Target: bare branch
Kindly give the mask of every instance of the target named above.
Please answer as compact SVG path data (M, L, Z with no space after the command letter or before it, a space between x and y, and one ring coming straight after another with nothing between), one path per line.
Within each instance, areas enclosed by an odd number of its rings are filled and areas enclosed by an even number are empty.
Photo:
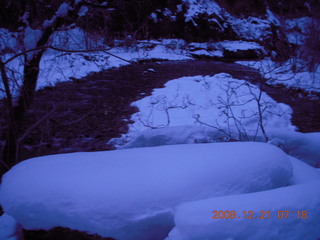
M0 68L2 80L5 88L6 98L7 96L7 103L10 110L12 106L12 95L10 89L9 83L9 79L5 70L5 64L3 63L1 57L0 59Z
M134 63L133 62L120 57L106 51L111 49L113 48L103 49L98 49L80 50L75 50L63 49L53 46L41 46L39 47L24 51L15 55L4 62L3 63L4 66L16 58L22 55L24 55L30 52L47 49L50 49L62 52L73 53L80 53L97 52L103 52L107 54L122 60L130 63Z

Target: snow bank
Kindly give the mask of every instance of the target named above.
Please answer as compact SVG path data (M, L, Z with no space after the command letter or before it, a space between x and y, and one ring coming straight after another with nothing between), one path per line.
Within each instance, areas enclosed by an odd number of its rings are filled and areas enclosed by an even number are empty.
M171 126L194 125L198 126L205 125L209 125L214 129L223 131L225 136L229 138L236 137L241 140L248 140L248 136L253 136L262 132L258 127L259 117L257 103L255 99L259 94L259 88L242 80L232 78L230 74L222 73L213 76L200 76L184 77L172 80L166 83L164 88L154 89L152 95L144 98L133 103L140 111L131 116L131 120L135 122L129 126L129 131L119 139L112 140L111 143L116 142L120 145L121 141L126 142L135 138L143 131L152 128L161 128ZM260 103L261 103L261 109L265 109L263 113L263 124L266 129L270 128L279 127L286 129L294 129L291 123L291 108L285 104L277 103L263 91Z
M276 147L261 143L218 143L214 144L179 145L137 149L130 149L104 152L63 154L36 158L25 161L17 165L4 175L0 191L0 202L5 212L11 215L27 229L49 229L57 226L61 226L125 240L136 239L142 240L163 239L173 226L172 211L175 206L184 202L197 200L226 195L262 191L285 186L289 183L292 176L292 167L288 156Z
M281 129L270 129L269 133L268 133L270 141L269 142L274 145L278 146L280 148L288 154L305 162L312 166L320 168L320 132L308 133L301 133L293 131L288 131Z
M118 58L110 55L104 52L78 53L71 53L65 54L52 50L46 51L40 63L40 71L37 86L37 90L46 86L54 85L58 82L69 81L70 77L77 78L81 78L93 72L98 72L112 68L130 64L131 63L126 61L134 61L152 59L175 60L180 60L191 59L187 54L185 50L182 50L180 45L185 42L181 40L171 39L164 39L161 41L143 41L136 46L124 47L115 47L108 51L108 52L121 58ZM90 49L107 49L110 48L102 43L102 39L98 39L95 41L89 37L89 34L77 28L69 31L57 32L53 38L54 44L65 49L81 50ZM143 48L147 45L151 45L151 49Z
M182 144L203 143L211 143L220 141L225 140L225 135L219 131L213 128L202 126L185 125L183 126L167 127L156 129L152 129L146 130L142 132L137 137L130 141L126 144L122 146L115 141L112 143L121 148L127 148L148 147L166 145Z
M224 142L237 140L237 138L233 139L225 135L223 129L218 130L212 127L191 125L180 125L182 126L165 127L157 129L151 129L143 131L134 138L132 140L123 138L124 139L115 139L111 142L117 147L122 148L127 148L148 147L166 145L181 144L204 143ZM269 143L280 148L289 155L294 157L314 167L320 167L320 133L316 132L314 133L303 133L287 130L280 128L270 128L267 132ZM255 141L266 141L262 135L258 135ZM250 140L254 138L254 136L249 136Z
M198 43L194 42L189 44L188 47L192 56L197 57L220 58L246 59L254 59L258 57L265 55L265 51L263 47L256 42L244 41L233 41L225 40L227 41L222 41L214 43Z
M320 92L320 66L314 71L316 72L311 72L306 69L306 64L303 60L295 59L291 59L286 62L282 63L277 63L267 58L259 61L239 61L235 63L237 63L257 69L258 69L262 76L268 80L267 83L272 85L281 84L288 87L295 88L299 88L303 89L308 92L314 91L316 92ZM292 70L295 69L295 71Z
M211 127L191 125L180 125L182 126L165 127L157 129L150 129L143 131L134 138L132 140L123 138L121 139L113 139L112 144L119 148L132 148L147 147L167 145L180 144L205 143L210 143L232 141L237 141L236 137L233 139L225 135L223 129L219 130ZM314 167L320 168L320 133L316 132L312 133L303 133L287 130L280 128L272 128L267 131L269 143L278 147L289 155L302 161ZM261 142L266 141L262 135L258 135L255 140ZM251 140L255 136L249 136Z
M290 184L291 185L295 185L309 182L314 181L320 180L320 173L319 169L312 167L301 161L293 157L290 157L291 165L292 163L293 173L292 178Z
M93 72L98 72L112 68L130 64L131 63L110 55L102 51L83 53L67 53L48 49L44 54L40 62L40 70L37 85L37 90L47 86L53 86L59 82L70 81L70 78L82 78ZM114 47L107 52L129 61L133 61L150 59L179 60L192 59L183 48L185 44L184 40L170 39L165 39L158 41L141 41L128 47ZM91 50L98 49L105 50L111 48L104 44L102 38L93 38L86 32L77 27L66 31L56 31L51 38L51 44L57 48L71 50ZM17 33L12 33L5 29L0 29L0 35L5 36L0 39L0 53L4 52L3 59L4 61L13 56L12 52L18 50L17 41ZM10 78L16 79L18 84L22 84L23 68L23 56L9 63L7 66L15 71L8 73ZM25 32L24 44L26 49L34 48L42 32L38 30L34 30L28 27ZM19 86L12 86L14 95L19 94ZM28 54L29 58L36 52L31 52ZM0 99L4 94L0 92ZM146 48L147 45L152 46L151 48Z
M205 200L187 203L180 205L177 209L175 216L175 221L176 227L171 231L167 240L197 240L201 239L222 240L238 239L255 240L257 239L262 240L279 239L284 240L314 240L319 238L320 234L320 181L317 181L304 184L262 192L213 198ZM212 219L213 215L212 211L236 211L236 219ZM278 218L278 211L290 211L287 218L282 219ZM244 211L252 211L254 212L253 219L244 218ZM270 211L270 219L266 214L264 219L260 219L261 211ZM302 211L307 211L307 219L300 218Z

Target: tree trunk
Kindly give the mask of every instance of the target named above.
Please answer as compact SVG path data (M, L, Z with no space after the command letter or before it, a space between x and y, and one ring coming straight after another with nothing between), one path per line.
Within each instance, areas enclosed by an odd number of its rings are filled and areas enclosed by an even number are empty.
M39 72L39 64L44 51L41 51L34 55L30 61L25 60L24 73L24 78L20 96L18 100L17 105L13 106L9 111L8 127L6 141L3 151L3 161L0 167L0 177L14 165L21 160L19 157L19 150L17 145L19 138L24 132L24 128L23 124L25 121L25 117L26 113L32 102L36 88L37 81Z

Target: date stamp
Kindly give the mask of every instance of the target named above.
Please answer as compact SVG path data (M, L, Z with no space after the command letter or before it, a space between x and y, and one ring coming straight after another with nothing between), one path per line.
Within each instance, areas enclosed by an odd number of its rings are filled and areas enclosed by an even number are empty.
M227 211L221 211L216 210L212 211L212 215L213 214L211 218L214 219L269 219L272 217L280 219L307 219L308 217L308 212L304 210L300 211L292 211L284 210L272 212L263 210L259 211L245 211L239 212L231 210L231 211L225 210Z

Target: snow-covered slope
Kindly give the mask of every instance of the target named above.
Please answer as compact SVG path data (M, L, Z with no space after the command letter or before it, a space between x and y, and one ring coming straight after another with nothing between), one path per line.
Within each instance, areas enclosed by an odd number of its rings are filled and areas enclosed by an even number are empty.
M314 240L319 238L320 234L320 180L314 182L267 191L262 192L213 198L205 200L187 203L183 204L176 209L175 222L176 227L170 232L169 237L165 240L198 240L202 239L221 240L237 239L254 240L258 239L263 240L277 239L286 240ZM237 214L234 219L211 219L215 216L213 211L233 211Z
M205 199L213 197L261 191L285 186L290 183L292 175L292 168L290 160L287 155L277 148L267 144L259 143L218 143L214 144L179 145L89 153L79 153L55 155L31 159L18 164L4 176L0 191L0 202L6 213L12 216L27 229L49 229L57 226L61 226L125 240L134 239L138 240L163 239L173 226L173 215L174 207L184 202Z

